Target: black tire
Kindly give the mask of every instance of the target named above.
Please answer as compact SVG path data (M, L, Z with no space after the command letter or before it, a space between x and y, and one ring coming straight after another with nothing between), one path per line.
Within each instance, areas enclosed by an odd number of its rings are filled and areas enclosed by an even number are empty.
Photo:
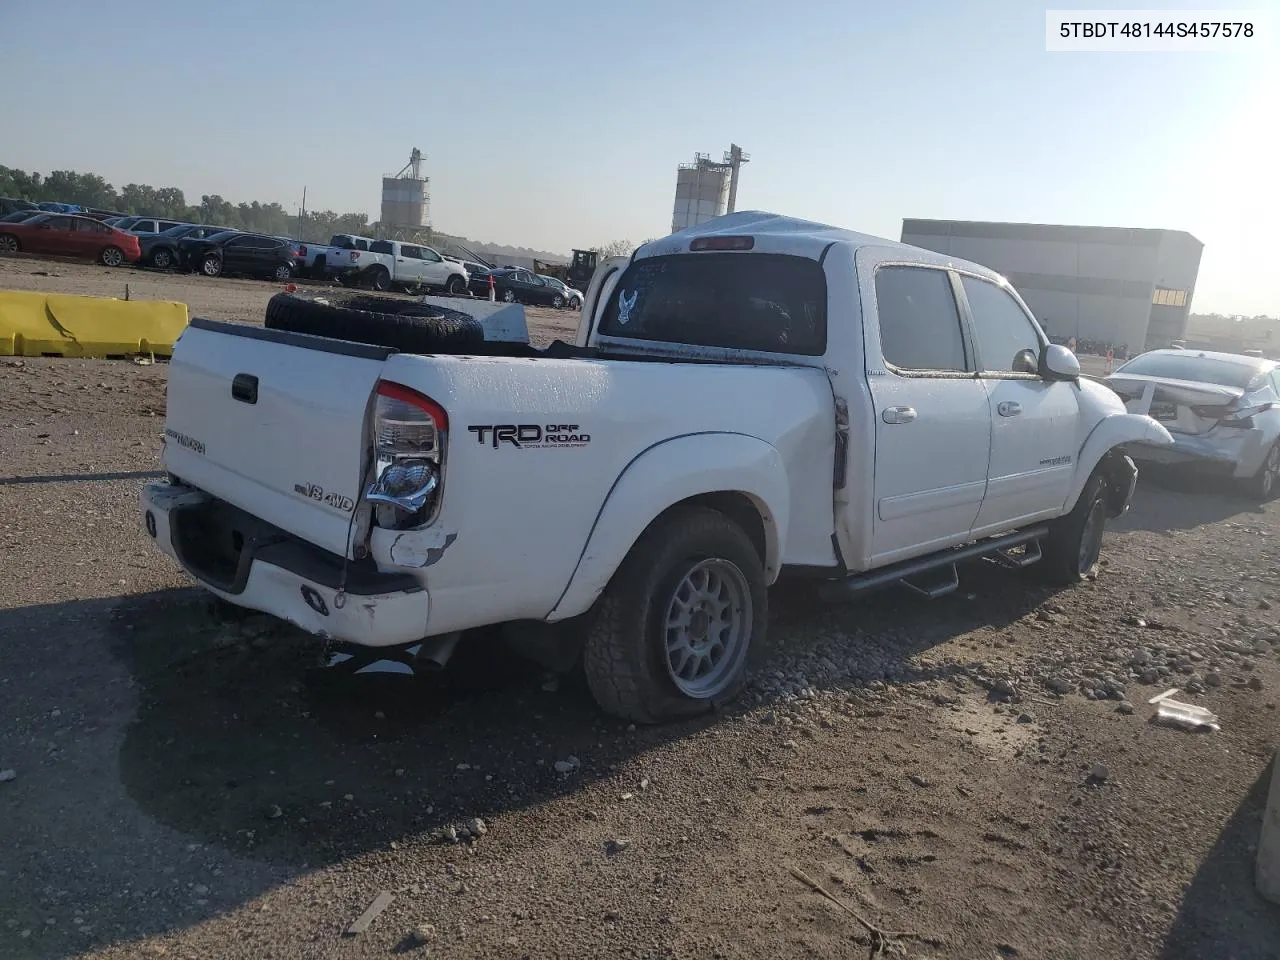
M155 269L167 270L172 268L175 264L175 259L172 251L165 247L161 247L152 251L150 258L151 264Z
M0 253L17 253L21 251L21 243L16 236L9 234L0 234Z
M1245 491L1250 498L1262 503L1271 501L1280 489L1280 441L1276 441L1269 450L1256 474L1245 481Z
M1108 509L1106 482L1101 472L1095 472L1088 480L1071 512L1050 524L1049 533L1042 544L1043 556L1037 568L1047 581L1056 585L1067 586L1077 584L1090 578L1095 572L1099 558Z
M339 303L323 303L294 294L279 293L268 302L264 325L269 328L392 348L409 353L477 353L484 347L484 330L479 321L460 313L394 299L363 296L351 297Z
M202 260L200 264L200 272L205 276L213 278L221 275L223 267L223 263L220 257L213 255L206 255Z
M446 293L452 296L463 296L467 291L467 282L461 277L456 274L449 276L445 289Z
M661 722L705 713L738 696L745 682L748 655L764 648L767 628L767 595L762 559L745 531L721 512L702 507L676 509L651 524L636 542L588 616L587 637L583 652L583 665L589 689L601 709L618 717L641 723ZM668 665L667 620L670 609L691 568L700 563L727 564L743 576L745 590L741 590L747 625L741 647L725 655L723 686L698 697L676 686L676 669Z
M99 256L99 260L104 266L113 267L118 267L123 265L125 261L124 252L115 246L109 245L101 250Z
M554 294L552 300L552 306L557 309L562 309L565 305L565 301L562 295L558 294Z
M516 296L514 292L511 288L506 288L502 293L500 298L503 302L510 303L516 302Z
M367 276L369 285L372 290L381 292L389 289L391 281L390 274L385 267L377 266L370 269Z
M288 264L280 264L275 269L273 277L277 282L287 282L293 277L293 268Z

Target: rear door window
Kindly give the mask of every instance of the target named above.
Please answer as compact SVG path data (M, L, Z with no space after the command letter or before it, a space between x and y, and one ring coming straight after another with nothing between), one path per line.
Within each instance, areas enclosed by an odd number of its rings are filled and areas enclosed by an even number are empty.
M972 371L965 344L959 312L948 272L942 269L907 266L886 266L875 270L875 286L881 349L884 360L898 371L917 373L943 372L948 373Z
M643 259L629 265L604 306L598 331L604 335L633 339L820 357L826 349L826 286L822 266L810 259L774 254L724 253L684 254Z
M369 245L370 252L381 254L393 254L392 244L388 241L380 240L374 242Z

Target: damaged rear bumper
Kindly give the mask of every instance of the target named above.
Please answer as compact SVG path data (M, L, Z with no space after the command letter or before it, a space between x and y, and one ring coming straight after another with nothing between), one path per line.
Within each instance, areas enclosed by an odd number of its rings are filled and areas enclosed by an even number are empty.
M1170 466L1178 466L1212 475L1228 477L1246 477L1254 475L1260 467L1268 447L1263 430L1232 429L1229 436L1223 436L1224 428L1218 428L1205 435L1173 433L1173 446L1131 445L1127 451L1131 457L1140 462Z
M157 546L211 591L232 604L277 616L317 636L370 647L388 647L423 639L430 607L428 594L421 582L409 573L381 573L371 563L348 562L194 488L177 484L153 483L145 486L139 499L144 527Z

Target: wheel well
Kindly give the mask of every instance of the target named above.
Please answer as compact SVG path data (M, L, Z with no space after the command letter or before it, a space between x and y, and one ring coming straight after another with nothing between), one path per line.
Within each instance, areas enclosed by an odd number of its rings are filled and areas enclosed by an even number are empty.
M704 506L722 513L742 529L748 536L759 556L762 564L767 565L767 556L764 523L756 506L745 494L738 492L718 492L697 495L678 502L667 509L661 516L679 508L689 506Z

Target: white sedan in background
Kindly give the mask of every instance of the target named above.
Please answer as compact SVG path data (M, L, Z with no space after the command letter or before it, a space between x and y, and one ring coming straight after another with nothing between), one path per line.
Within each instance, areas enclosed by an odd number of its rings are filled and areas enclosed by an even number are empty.
M1280 363L1265 358L1226 353L1164 348L1144 353L1125 363L1104 381L1124 400L1130 413L1147 413L1167 429L1175 441L1172 447L1136 447L1129 452L1135 460L1167 464L1185 464L1241 480L1250 494L1260 500L1270 500L1280 488Z

